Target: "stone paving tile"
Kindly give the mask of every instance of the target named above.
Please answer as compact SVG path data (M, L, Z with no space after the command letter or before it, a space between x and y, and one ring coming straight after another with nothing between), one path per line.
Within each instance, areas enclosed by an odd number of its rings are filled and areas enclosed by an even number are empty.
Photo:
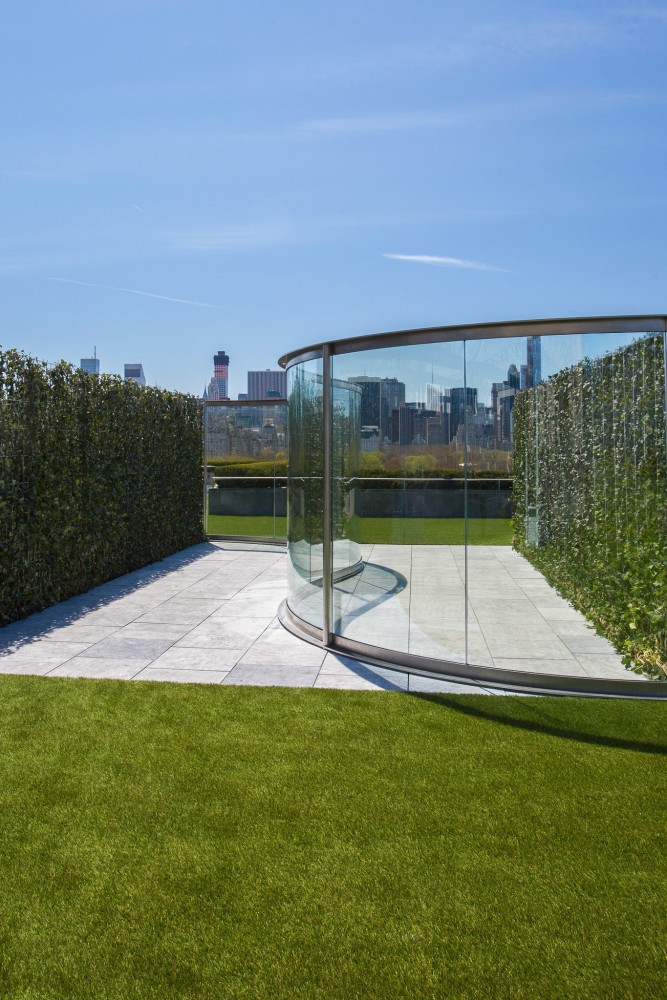
M154 668L181 669L185 670L200 669L229 670L239 661L245 651L245 647L238 648L184 647L173 646L151 662Z
M126 637L121 634L117 634L86 648L86 657L113 659L139 659L151 661L173 645L174 639L165 639Z
M312 687L318 676L318 667L292 664L287 665L258 663L246 663L240 662L227 675L222 683L229 685L279 686L284 687Z
M583 616L560 598L558 602L554 601L553 604L546 604L540 599L539 603L535 603L536 610L549 622L581 622Z
M648 678L636 674L624 666L619 654L596 654L576 653L576 658L589 676L606 677L617 677L628 680L644 681Z
M59 663L64 661L67 657L60 660L56 658L44 657L37 659L23 659L14 655L0 660L0 674L41 675L49 674Z
M240 663L270 666L276 665L285 666L306 666L319 667L323 661L326 653L323 649L291 635L281 628L280 630L270 630L264 633L243 656Z
M567 658L569 651L562 641L555 636L551 638L545 637L534 638L528 637L524 634L520 636L505 636L489 633L485 631L485 638L490 652L494 659L499 658L530 658L550 660Z
M69 625L57 626L44 631L44 638L54 642L76 642L92 644L108 637L118 631L119 626L87 626L74 623Z
M225 617L232 615L236 615L240 617L273 617L285 596L274 587L269 592L249 595L242 593L235 596L226 601L223 606L214 612L214 616Z
M327 652L287 633L273 616L285 593L288 570L285 551L265 544L204 543L0 630L6 653L0 656L0 672L40 673L54 676L125 677L139 673L148 680L199 682L317 686L350 686L365 690L404 689L468 693L472 691L503 694L483 687L407 676L399 671L365 666L354 659ZM468 552L470 590L468 654L473 659L502 667L564 674L637 677L623 667L618 656L521 556L506 548L484 546ZM461 547L379 545L362 547L369 565L363 573L340 583L336 588L338 608L350 597L344 633L378 645L409 650L439 657L463 655L464 643L459 619L444 617L463 608L462 574L465 561ZM396 582L391 569L407 578L408 587L388 596L385 589ZM315 615L321 612L321 590L314 588ZM414 616L409 624L408 604Z
M515 601L511 600L503 601L490 599L482 601L478 600L471 602L475 615L480 623L517 623L529 627L534 625L538 627L544 627L545 621L532 603L526 599Z
M0 650L0 664L9 659L19 659L26 662L46 659L57 660L61 662L87 650L92 644L88 642L81 643L69 641L56 642L45 638L38 638L18 646L8 646Z
M150 664L150 659L107 659L78 656L55 668L48 675L55 677L71 677L126 680L132 679L137 673Z
M117 631L115 635L119 638L132 638L173 640L174 642L186 636L193 626L187 625L179 625L160 623L154 623L139 621L135 621Z
M198 600L182 600L180 598L168 601L152 611L137 617L137 621L142 623L190 625L195 626L202 622L223 605L224 601Z
M609 655L617 655L613 646L604 638L595 634L587 635L560 635L563 642L572 653L576 654L583 653Z
M148 666L132 679L137 682L149 681L156 682L195 683L206 684L220 684L227 675L227 671L205 670L186 670L162 668Z
M530 657L523 658L509 657L494 657L494 665L500 669L545 673L574 676L587 676L586 671L574 657L567 659L534 659Z

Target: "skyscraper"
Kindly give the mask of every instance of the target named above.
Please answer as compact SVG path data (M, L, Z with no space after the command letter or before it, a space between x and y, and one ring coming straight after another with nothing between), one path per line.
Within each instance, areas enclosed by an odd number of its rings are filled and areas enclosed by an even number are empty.
M128 364L124 364L124 378L127 380L131 380L140 385L144 386L146 382L142 364L139 363L135 364L132 363Z
M228 391L228 383L229 357L224 351L220 350L215 354L213 359L214 365L214 372L213 377L210 381L207 389L204 393L204 399L216 401L217 400L225 400L229 398Z
M537 336L529 336L527 339L527 358L526 387L531 388L537 385L541 382L541 339Z
M361 426L377 426L380 430L380 442L392 440L393 428L392 416L394 409L398 409L405 401L405 383L399 381L395 378L361 375L350 377L348 381L360 386L362 390L360 420Z
M247 395L250 400L269 398L286 398L287 392L287 372L283 370L274 370L267 369L262 371L247 371Z
M100 361L97 357L96 352L96 348L94 348L94 353L92 358L82 358L80 362L80 368L92 374L100 374Z

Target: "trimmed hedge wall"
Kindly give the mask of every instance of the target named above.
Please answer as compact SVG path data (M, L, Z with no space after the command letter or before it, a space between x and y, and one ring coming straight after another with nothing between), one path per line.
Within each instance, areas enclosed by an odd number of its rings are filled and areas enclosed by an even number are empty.
M0 351L0 626L8 623L203 540L202 406L195 397L139 385L119 377L91 375L63 362L51 367L18 351Z
M654 334L596 360L587 359L518 396L514 408L514 475L515 545L620 651L627 666L655 677L667 677L667 490L664 341Z

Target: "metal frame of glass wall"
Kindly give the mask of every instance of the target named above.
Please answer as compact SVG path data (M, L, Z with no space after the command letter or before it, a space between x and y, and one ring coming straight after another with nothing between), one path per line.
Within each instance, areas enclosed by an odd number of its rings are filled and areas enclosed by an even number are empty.
M533 670L518 662L517 654L530 646L530 623L504 621L501 601L518 583L513 551L507 540L510 468L521 438L521 489L515 484L512 506L523 510L521 545L540 546L548 531L556 538L558 513L569 484L558 483L557 447L566 448L565 431L579 439L594 481L597 519L629 517L627 474L622 448L629 449L628 413L648 399L650 434L633 447L636 476L656 467L658 496L664 499L665 416L667 405L665 368L667 317L652 315L506 322L408 330L321 343L285 355L279 363L288 370L290 442L288 473L289 591L280 613L284 627L309 641L372 663L418 674L516 690L601 696L667 697L667 684L628 672L627 678L586 672L586 658L602 660L600 653L579 653L562 623L552 641L563 653L565 668ZM574 483L568 517L582 520L589 484L581 466L581 485ZM539 601L556 601L534 574L524 588L534 587L538 631ZM603 457L619 454L611 488L604 487ZM495 627L482 628L476 620L474 600ZM578 645L597 651L593 634ZM368 551L383 553L381 561L369 564ZM487 573L494 560L499 563L492 580ZM390 471L372 466L394 463ZM496 646L490 656L489 632Z
M206 533L208 538L266 542L285 546L287 476L280 474L276 464L287 459L287 399L277 399L204 401L204 508Z

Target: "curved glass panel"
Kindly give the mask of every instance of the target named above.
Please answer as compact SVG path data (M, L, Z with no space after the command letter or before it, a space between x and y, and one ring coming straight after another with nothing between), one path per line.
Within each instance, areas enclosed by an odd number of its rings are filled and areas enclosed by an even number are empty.
M546 323L515 326L520 335L449 340L413 333L400 335L401 345L363 350L331 349L331 515L332 575L321 590L324 499L321 361L295 365L292 371L290 478L294 480L290 534L294 581L289 602L294 613L321 628L325 599L332 602L332 636L393 653L418 656L432 670L453 663L533 675L621 680L629 677L627 665L650 676L667 676L667 433L665 423L665 334L643 333L546 333Z
M323 480L323 406L322 359L316 359L292 367L288 373L290 449L288 475L288 601L292 610L306 622L318 628L323 626L323 543L324 491Z
M462 342L431 345L419 345L333 356L332 372L338 384L345 382L360 389L360 427L356 451L350 449L348 462L349 536L362 547L364 570L353 578L334 583L334 632L342 637L375 646L447 659L465 660L464 578L457 556L464 552L464 450L462 418L465 397ZM334 495L331 513L338 508Z
M205 526L207 534L214 535L268 538L286 538L287 448L287 405L285 401L257 401L241 402L221 401L205 401L204 406L204 460L207 473L206 486Z

